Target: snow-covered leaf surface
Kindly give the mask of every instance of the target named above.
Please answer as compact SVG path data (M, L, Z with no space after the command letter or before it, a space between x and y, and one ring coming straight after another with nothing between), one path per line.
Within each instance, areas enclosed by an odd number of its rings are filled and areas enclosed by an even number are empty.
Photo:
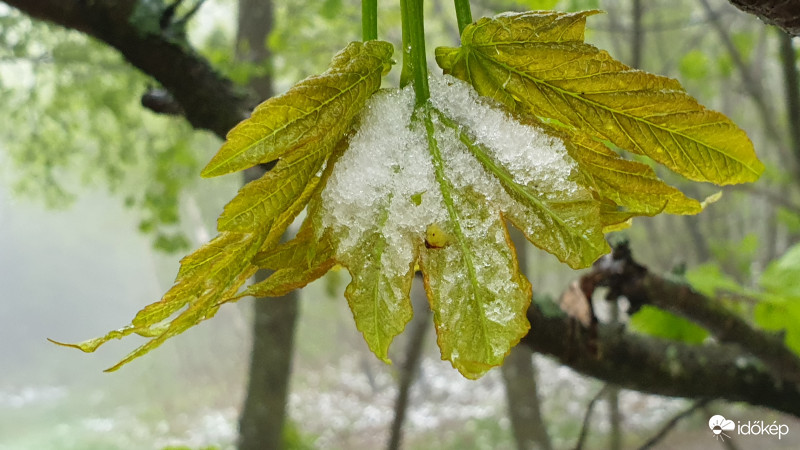
M497 364L530 328L525 316L530 300L531 287L518 270L515 252L508 236L506 218L519 225L534 243L575 267L585 267L607 250L599 217L599 206L588 189L579 184L578 166L569 156L563 142L539 129L518 123L513 117L480 99L468 85L451 77L431 77L432 104L414 111L413 89L381 91L370 100L360 126L343 156L337 161L323 194L318 234L330 230L336 241L336 258L352 273L353 281L346 291L356 322L374 353L385 359L388 345L412 317L408 294L415 265L423 271L442 355L467 377L478 377Z

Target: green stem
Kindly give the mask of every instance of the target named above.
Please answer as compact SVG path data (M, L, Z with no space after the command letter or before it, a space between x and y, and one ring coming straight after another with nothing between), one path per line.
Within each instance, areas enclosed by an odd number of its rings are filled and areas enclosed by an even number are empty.
M459 33L462 34L466 26L472 23L473 19L472 18L471 10L469 0L454 0L458 25Z
M371 40L377 40L378 36L377 29L377 0L362 0L362 38L364 42Z
M400 0L401 12L402 34L402 67L400 77L400 87L403 88L411 82L413 72L410 48L411 48L408 20L408 6L406 0Z
M404 72L406 69L406 56L408 59L413 78L417 106L425 104L430 96L427 77L427 67L424 29L423 0L401 0L402 23L404 38L407 34L408 40L404 45ZM407 50L409 46L411 50Z

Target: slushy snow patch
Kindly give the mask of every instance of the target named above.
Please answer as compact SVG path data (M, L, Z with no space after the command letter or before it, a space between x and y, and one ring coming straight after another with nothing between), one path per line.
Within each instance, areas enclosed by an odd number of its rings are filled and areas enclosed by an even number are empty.
M414 248L430 223L444 222L447 214L435 179L424 133L418 126L412 127L411 120L414 104L414 92L410 86L402 90L384 90L374 95L367 103L361 118L361 126L351 139L349 147L338 161L322 194L323 208L323 227L332 228L338 236L337 258L346 264L348 253L371 233L380 231L388 241L382 257L383 268L393 275L406 274L413 257ZM379 223L384 216L384 223Z

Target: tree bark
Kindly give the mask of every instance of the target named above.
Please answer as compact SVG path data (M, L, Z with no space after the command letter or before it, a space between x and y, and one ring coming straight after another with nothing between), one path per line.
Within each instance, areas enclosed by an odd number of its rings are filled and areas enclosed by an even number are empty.
M239 432L238 449L243 450L278 449L284 448L283 435L293 352L295 325L298 312L298 296L296 290L282 297L273 299L255 299L253 305L253 334L247 392L239 420ZM272 0L239 0L238 25L236 42L238 59L255 65L270 66L272 56L266 42L274 25ZM261 100L273 96L272 72L268 70L265 74L251 78L247 85ZM245 184L261 177L265 172L265 167L257 166L245 171L244 178ZM262 272L255 277L257 282L266 279Z
M732 4L741 10L759 17L767 23L774 24L793 36L800 35L800 2L789 0L729 0Z

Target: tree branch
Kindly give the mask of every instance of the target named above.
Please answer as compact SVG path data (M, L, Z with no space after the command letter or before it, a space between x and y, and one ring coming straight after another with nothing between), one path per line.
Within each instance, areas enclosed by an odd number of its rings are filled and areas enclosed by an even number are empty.
M185 113L185 117L195 128L209 130L222 137L237 123L247 117L252 106L244 95L227 79L214 70L207 61L182 40L168 33L155 31L144 24L151 23L144 18L132 16L140 2L136 0L93 1L77 0L2 0L29 16L82 32L106 43L120 52L126 60L146 74L151 76L167 89ZM158 24L160 17L150 17L153 23Z
M587 406L584 416L580 433L576 444L573 450L582 450L588 434L595 405L608 391L610 387L610 384L605 384L595 395L590 401Z
M590 333L577 325L574 320L564 317L548 317L535 305L527 311L532 331L522 340L522 344L530 346L534 351L553 356L562 363L581 373L630 389L653 394L676 397L720 399L745 402L778 410L800 417L800 386L777 379L760 361L733 345L690 345L626 333L622 326L598 325L597 343L599 350L593 352Z
M678 315L694 322L710 331L719 342L736 344L758 358L771 369L777 378L800 384L800 359L784 345L782 337L759 330L753 327L740 317L726 309L718 300L709 298L692 290L688 285L675 282L653 274L634 261L626 243L615 247L612 253L603 257L595 264L591 273L582 278L595 286L607 286L611 288L608 298L612 300L624 295L629 301L633 313L646 303Z
M547 316L535 305L528 312L532 332L521 341L540 353L552 355L577 371L626 388L660 395L694 398L724 399L764 406L800 416L800 359L787 348L780 337L757 330L736 315L726 310L717 302L693 291L687 286L657 276L633 261L626 246L617 246L612 254L602 258L580 282L588 299L597 286L609 286L608 298L628 297L633 311L645 303L678 314L707 328L720 344L690 345L627 333L622 325L607 325L592 323L588 328L569 318Z
M729 0L731 4L743 11L757 16L767 23L775 25L781 28L788 33L795 36L800 35L800 2L789 0Z

